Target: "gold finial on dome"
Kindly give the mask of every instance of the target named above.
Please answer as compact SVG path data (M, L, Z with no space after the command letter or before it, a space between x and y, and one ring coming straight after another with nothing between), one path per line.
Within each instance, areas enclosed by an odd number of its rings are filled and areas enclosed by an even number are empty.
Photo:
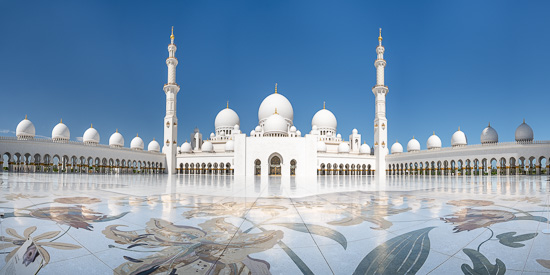
M326 104L325 100L323 104L323 109L325 109Z
M170 37L172 41L175 37L173 33L173 31L174 27L172 26L171 36Z
M458 131L460 131L460 126L458 126Z
M116 133L118 133L118 129L116 129Z
M490 121L488 124L488 127L492 127L490 125Z
M525 123L525 118L523 118L523 123Z
M435 135L435 131L433 131L433 135Z
M93 125L92 122L90 128L93 128Z
M63 122L62 121L62 117L60 120L61 125Z
M381 31L381 27L379 30L379 36L378 40L381 41L382 41Z
M277 94L277 82L275 85L275 94Z
M414 134L412 139L415 139Z
M275 110L274 114L278 114L277 109L276 107Z
M155 138L153 138L153 141L155 141Z
M229 106L228 108L229 101L227 101L226 109L227 108L228 110Z
M27 113L25 116L25 120L29 120L27 118Z
M139 137L138 133L136 133L136 137Z

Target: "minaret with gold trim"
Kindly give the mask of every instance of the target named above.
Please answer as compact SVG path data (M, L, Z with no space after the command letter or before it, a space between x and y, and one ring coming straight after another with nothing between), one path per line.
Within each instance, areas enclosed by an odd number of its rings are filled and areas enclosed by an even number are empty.
M164 121L164 147L163 151L166 156L166 170L170 175L176 172L177 137L177 119L176 115L177 97L180 87L176 82L176 68L178 64L178 61L175 56L177 48L174 42L173 26L172 28L171 42L168 46L169 57L165 60L168 68L168 75L167 84L164 85L163 89L166 95L166 115Z
M377 77L376 84L372 89L372 91L375 96L375 108L374 131L374 151L376 164L375 165L375 177L379 180L383 181L386 177L386 149L388 145L387 138L387 132L388 128L386 114L386 96L388 92L388 88L384 83L384 70L386 63L383 56L385 49L382 45L381 29L380 28L379 44L376 48L377 58L374 63L376 70L376 75Z

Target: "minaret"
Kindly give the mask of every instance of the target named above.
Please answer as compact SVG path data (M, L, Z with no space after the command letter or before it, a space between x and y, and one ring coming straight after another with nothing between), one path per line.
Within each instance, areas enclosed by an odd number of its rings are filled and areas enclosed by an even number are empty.
M386 62L383 57L385 49L382 45L381 29L380 28L379 43L376 49L377 57L374 63L376 70L377 80L376 84L372 89L372 91L375 96L375 110L374 129L375 127L374 136L374 151L376 164L375 165L375 175L379 183L386 179L386 149L388 145L387 140L387 130L388 128L386 116L386 96L388 92L388 87L384 85L384 69L386 65Z
M176 113L177 93L179 92L180 88L176 81L176 68L178 61L175 57L175 53L177 49L176 45L174 43L173 27L172 26L171 42L168 46L169 57L165 60L168 68L168 79L167 84L164 85L163 89L166 95L166 115L164 121L164 152L166 156L166 170L170 175L176 172L177 135L177 120Z

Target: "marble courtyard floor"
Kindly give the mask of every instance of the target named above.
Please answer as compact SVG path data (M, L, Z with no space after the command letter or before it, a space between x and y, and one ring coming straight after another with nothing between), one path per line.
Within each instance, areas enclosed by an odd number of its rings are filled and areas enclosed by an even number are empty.
M375 184L371 176L326 176L310 179L271 177L239 178L217 175L99 175L64 174L24 174L2 173L0 177L0 212L5 212L0 227L0 267L4 272L10 268L41 268L39 274L249 274L411 274L550 274L550 235L541 231L548 227L549 203L549 184L547 176L469 176L447 177L391 176L384 185Z

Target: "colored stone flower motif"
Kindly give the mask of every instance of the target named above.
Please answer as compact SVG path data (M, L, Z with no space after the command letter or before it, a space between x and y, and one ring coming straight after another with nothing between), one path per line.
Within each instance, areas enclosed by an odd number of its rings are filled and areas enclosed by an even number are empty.
M116 204L122 206L128 206L126 205L135 206L146 206L144 205L154 206L160 202L159 196L152 196L140 197L131 196L127 197L118 197L113 199L117 201Z
M50 255L44 247L49 247L58 249L69 250L82 248L80 246L72 244L67 243L55 242L47 242L42 240L55 238L61 231L51 231L39 235L33 238L33 244L37 251L34 251L34 254L38 253L42 255L46 265L50 259ZM2 250L13 247L17 247L10 252L7 256L5 260L7 262L12 258L31 235L37 228L34 226L24 229L23 236L19 235L14 229L10 228L6 229L6 233L15 238L11 238L4 236L0 236L0 246L0 250Z
M122 217L129 212L125 212L115 216L102 215L102 213L96 212L83 206L77 205L76 206L62 207L48 207L32 209L20 209L15 211L15 216L32 217L40 219L51 220L61 224L69 225L75 228L81 228L92 231L93 226L89 223L96 222L102 222L114 220Z
M396 208L392 205L367 203L362 204L356 203L338 203L337 206L344 206L340 209L330 210L323 211L326 213L339 214L346 216L342 219L329 222L327 223L331 225L346 226L358 225L366 221L376 224L379 227L371 227L372 229L379 230L390 228L393 224L385 219L386 217L409 211L412 208Z
M187 211L182 214L184 216L188 219L195 217L229 216L242 216L243 213L249 209L254 210L259 209L264 213L273 217L274 216L279 215L281 211L286 211L288 208L284 206L276 205L263 205L257 204L253 202L248 203L240 202L226 202L222 203L200 203L194 204L197 206L187 207L196 209Z
M447 202L447 204L456 206L460 207L461 206L472 207L476 207L493 205L494 203L491 201L482 200L468 199L465 199L461 200L452 200Z
M34 195L19 193L11 193L13 194L8 194L4 196L7 200L16 200L20 199L37 198L43 198L47 196L42 196Z
M272 248L275 244L283 238L283 232L279 230L267 230L260 233L244 233L237 227L232 224L225 222L224 218L218 218L212 219L198 225L201 228L176 225L165 220L152 218L146 225L145 232L140 234L136 231L122 231L117 229L118 225L109 226L101 232L108 238L119 244L128 245L128 250L135 247L146 248L164 248L156 253L143 258L137 259L124 256L127 261L116 268L114 273L121 274L148 274L152 273L181 274L269 274L269 263L262 260L251 258L249 254L262 252Z
M456 234L457 233L463 231L469 231L474 229L487 227L493 224L505 222L512 220L517 217L512 213L507 211L499 210L481 210L469 208L464 208L451 215L440 219L444 221L455 224L454 230Z
M102 201L98 198L86 197L66 197L62 198L57 198L53 201L55 202L65 204L92 204L101 202Z

